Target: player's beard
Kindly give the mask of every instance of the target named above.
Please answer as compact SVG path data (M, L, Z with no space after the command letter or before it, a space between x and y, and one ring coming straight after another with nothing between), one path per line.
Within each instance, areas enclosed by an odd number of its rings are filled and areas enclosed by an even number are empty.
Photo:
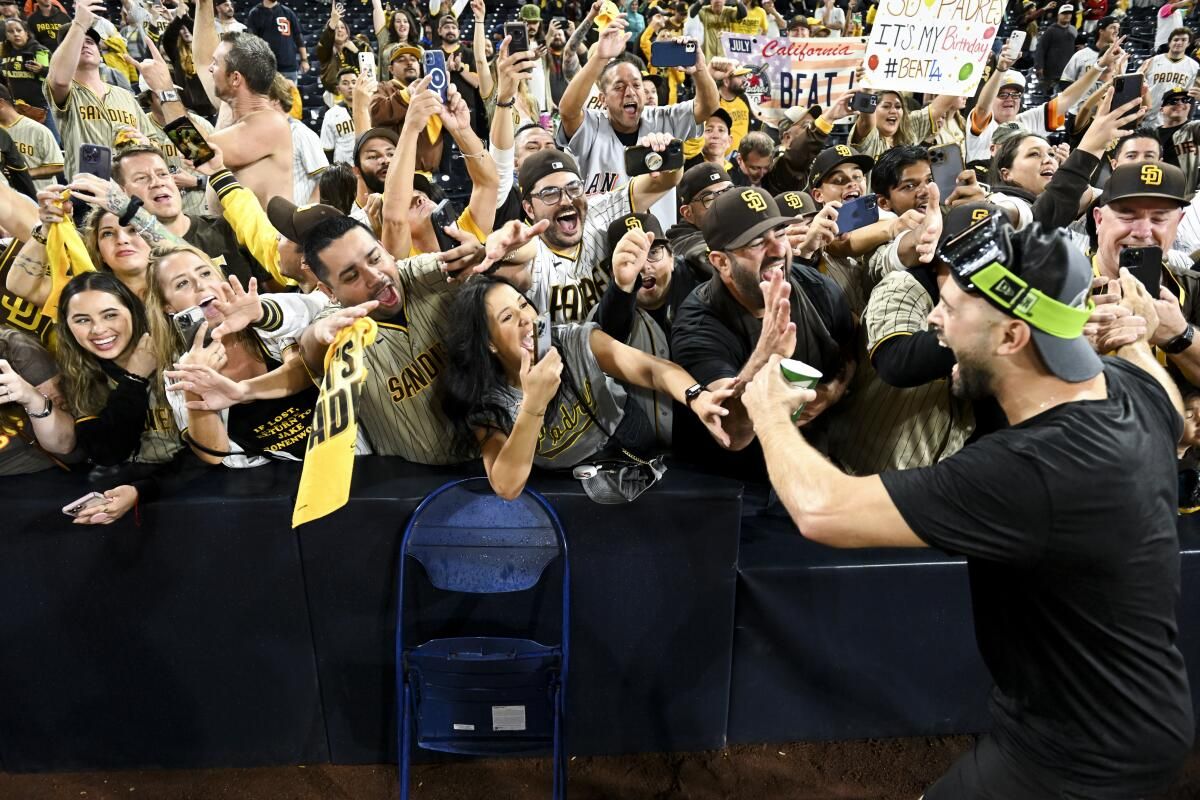
M985 366L972 362L969 358L965 361L961 356L952 373L951 391L955 397L971 401L975 401L994 396L992 374Z
M383 178L376 174L368 173L364 171L362 174L363 181L369 192L374 193L383 193L385 186L385 179L386 173Z

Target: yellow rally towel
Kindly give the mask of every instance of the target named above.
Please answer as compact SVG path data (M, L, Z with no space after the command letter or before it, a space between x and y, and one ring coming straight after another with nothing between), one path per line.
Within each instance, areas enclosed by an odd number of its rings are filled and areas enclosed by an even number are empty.
M435 115L428 120L426 127L426 131L430 142L435 143L442 130L442 121L439 116ZM401 90L400 95L406 106L408 105L410 100L408 90L409 89L405 88Z
M103 56L104 63L109 67L125 75L132 85L137 86L140 77L135 66L131 62L128 53L128 48L124 39L119 36L105 38L102 42L104 51Z
M70 277L84 273L96 271L84 244L71 218L67 216L63 221L50 225L46 237L47 262L50 269L51 285L50 292L40 313L57 322L59 298Z
M367 374L364 349L375 341L378 326L369 318L360 318L352 325L340 331L325 355L325 371L314 413L292 520L293 528L326 515L342 507L348 500L353 470L355 444L357 436L357 400Z

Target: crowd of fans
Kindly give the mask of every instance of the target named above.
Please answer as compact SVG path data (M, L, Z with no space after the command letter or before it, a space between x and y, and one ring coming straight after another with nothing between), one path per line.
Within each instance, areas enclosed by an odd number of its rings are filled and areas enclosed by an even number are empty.
M1009 3L998 44L1014 29L1027 32L1020 50L996 49L975 97L922 96L877 86L875 112L852 112L853 92L772 117L747 90L755 74L723 54L721 32L800 37L870 34L876 8L859 0L607 1L488 6L487 1L240 5L228 0L76 0L0 0L5 36L0 48L0 223L5 237L0 265L0 476L52 469L87 470L100 496L75 517L80 524L109 523L205 469L304 460L331 346L366 317L375 323L356 406L357 452L390 455L429 465L481 459L498 494L519 494L532 469L568 470L614 458L645 465L667 450L707 470L763 477L753 429L739 399L747 380L776 353L819 370L817 396L796 419L809 440L846 471L862 475L935 463L1007 422L996 404L956 390L955 360L927 325L946 274L937 246L979 218L1000 214L1013 226L1064 229L1093 260L1097 311L1087 333L1098 352L1110 350L1135 324L1116 305L1118 268L1159 247L1154 264L1136 264L1162 285L1154 343L1186 392L1191 423L1200 408L1199 278L1200 208L1196 203L1198 122L1190 121L1199 92L1189 3ZM654 42L695 41L694 66L653 66ZM839 225L840 209L873 194L879 221ZM190 122L212 157L199 159L168 133ZM1140 73L1141 94L1115 104L1114 78ZM939 188L933 168L947 159L963 167ZM1179 448L1185 468L1199 439L1192 425Z

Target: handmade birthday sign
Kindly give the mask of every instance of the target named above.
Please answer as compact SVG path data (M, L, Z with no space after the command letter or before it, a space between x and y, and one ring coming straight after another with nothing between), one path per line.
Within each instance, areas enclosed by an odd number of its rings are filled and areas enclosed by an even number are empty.
M1005 0L881 0L868 40L863 84L871 88L965 96L973 94L980 79L1005 9Z

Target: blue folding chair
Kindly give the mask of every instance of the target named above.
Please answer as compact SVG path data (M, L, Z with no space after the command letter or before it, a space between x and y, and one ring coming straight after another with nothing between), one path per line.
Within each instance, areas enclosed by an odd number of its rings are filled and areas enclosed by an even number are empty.
M400 798L408 800L411 745L429 750L470 755L523 755L553 752L553 798L566 798L565 698L569 645L569 574L566 542L555 511L544 498L528 489L511 502L494 495L485 478L449 482L431 493L416 510L405 532L400 551L396 645ZM555 576L562 601L551 600Z

